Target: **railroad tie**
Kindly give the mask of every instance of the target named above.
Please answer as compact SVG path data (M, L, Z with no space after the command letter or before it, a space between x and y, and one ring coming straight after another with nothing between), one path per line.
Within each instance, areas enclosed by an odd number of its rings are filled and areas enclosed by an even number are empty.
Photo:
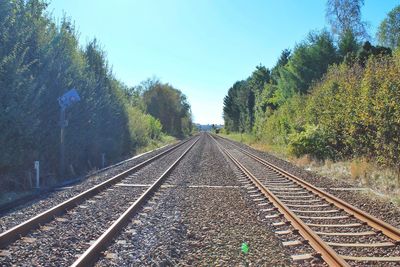
M327 242L328 245L335 247L359 247L366 248L385 247L391 247L395 246L395 244L391 242L385 242L367 243L341 243L331 242Z
M305 244L305 242L304 241L296 240L292 240L283 242L282 243L284 247L289 246L297 246Z
M310 260L315 258L313 254L311 254L307 253L309 254L304 254L292 255L291 257L294 262L299 261L303 261Z

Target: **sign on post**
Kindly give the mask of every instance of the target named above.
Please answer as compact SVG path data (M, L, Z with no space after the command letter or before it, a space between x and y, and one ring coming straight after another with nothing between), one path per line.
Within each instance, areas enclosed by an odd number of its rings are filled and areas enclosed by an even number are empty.
M60 97L59 96L58 100L60 107L65 109L67 107L76 102L80 101L80 97L76 89L72 89L70 90Z
M63 176L64 174L65 165L64 160L65 156L64 139L64 129L68 124L67 120L65 118L65 112L66 108L70 106L74 103L80 101L80 97L76 89L71 89L60 97L58 98L58 102L60 106L61 110L60 111L60 126L61 130L60 135L60 175Z

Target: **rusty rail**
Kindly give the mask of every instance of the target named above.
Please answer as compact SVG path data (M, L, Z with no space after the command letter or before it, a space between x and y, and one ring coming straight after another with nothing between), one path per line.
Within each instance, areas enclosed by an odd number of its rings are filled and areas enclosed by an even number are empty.
M0 234L0 249L5 247L30 231L37 228L42 224L46 223L54 219L54 217L63 214L68 210L73 208L81 203L88 198L90 198L109 187L117 183L129 175L164 155L176 149L192 139L188 139L175 145L168 149L121 173L67 200L43 212L28 220L27 220Z
M98 258L101 253L113 239L120 231L129 221L129 220L142 206L154 193L160 186L167 176L179 162L187 153L197 142L201 138L197 138L195 142L194 141L175 162L153 183L126 211L93 243L70 267L82 267L91 266Z
M272 202L284 216L299 233L304 239L308 241L309 245L315 249L320 255L325 262L330 266L351 266L339 255L328 245L312 230L299 218L284 204L266 187L242 164L217 142L214 137L211 138L215 141L221 152L225 154L254 184L260 191L262 193Z
M373 228L381 232L388 237L392 239L397 243L400 243L400 230L389 224L379 219L368 213L361 210L331 194L320 189L316 187L296 176L287 172L286 171L263 159L241 148L234 143L230 142L234 147L238 149L243 153L257 161L300 185L305 188L316 194L320 197L340 208L346 212L352 215L356 218L366 223ZM226 138L220 137L227 141Z

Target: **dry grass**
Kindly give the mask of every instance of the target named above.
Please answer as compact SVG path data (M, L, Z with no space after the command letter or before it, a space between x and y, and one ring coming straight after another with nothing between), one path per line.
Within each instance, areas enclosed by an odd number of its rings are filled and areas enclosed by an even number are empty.
M299 158L291 157L285 148L271 145L257 140L252 135L246 134L231 134L227 135L221 134L223 136L236 141L244 143L254 148L271 154L277 157L289 161L299 167L311 171L313 171L320 175L336 180L342 180L353 183L355 187L366 187L370 189L377 198L384 198L400 205L400 184L398 179L399 177L396 171L391 169L385 169L372 162L368 162L365 158L358 158L348 161L333 162L332 160L327 160L324 162L315 161L310 156L306 155Z
M286 159L288 156L287 149L284 147L270 144L261 140L257 140L257 139L254 135L245 133L243 134L238 133L234 133L226 134L220 133L219 135L226 138L239 142L240 142L260 151L266 152L271 154L277 157Z
M273 150L272 146L269 145L265 143L253 143L252 146L254 148L261 151L271 151Z
M156 149L165 145L173 144L174 143L178 141L175 137L170 136L166 135L162 135L160 139L161 140L150 140L150 142L144 147L139 148L136 153L136 154L140 154Z
M297 158L291 158L291 162L298 166L302 168L309 167L311 165L312 161L311 157L308 155L304 155L304 156Z
M311 170L321 175L338 180L343 180L352 182L355 186L359 186L369 188L373 194L381 199L383 195L389 201L400 204L400 186L397 180L397 174L394 170L386 168L382 168L378 165L363 158L360 158L349 161L342 161L338 162L326 161L321 165L311 163L303 167Z
M356 159L350 162L350 174L352 179L355 180L362 179L367 180L369 179L365 179L368 177L368 173L370 173L371 167L371 165L364 159Z
M334 162L331 160L329 159L325 161L325 164L328 169L330 169L332 166Z

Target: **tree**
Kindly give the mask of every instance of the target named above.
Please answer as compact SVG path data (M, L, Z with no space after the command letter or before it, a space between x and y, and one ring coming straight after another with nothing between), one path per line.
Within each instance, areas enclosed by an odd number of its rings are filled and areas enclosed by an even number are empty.
M381 23L378 29L377 34L377 38L379 42L381 45L389 47L393 49L397 48L400 44L400 5L399 5L389 12L387 16Z
M281 53L281 54L277 62L271 71L271 83L276 84L277 84L277 82L280 77L280 69L284 67L288 62L290 58L291 54L291 50L287 49L284 49Z
M303 94L307 93L312 82L320 79L327 69L329 65L338 62L337 52L331 36L327 31L321 31L323 32L310 33L306 41L301 43L296 46L286 65L279 70L278 88L274 95L278 98L274 101L278 104L284 101L294 93L298 93ZM281 96L285 97L282 100Z
M353 55L360 49L360 44L357 40L352 30L346 30L342 35L338 43L338 48L339 56L343 59L350 54Z
M248 120L249 124L246 130L250 132L253 128L257 111L257 106L259 106L257 102L261 95L265 85L269 83L271 79L271 74L270 70L260 64L252 74L247 80L246 85L250 88L247 91L247 108Z
M326 8L326 17L328 21L331 26L332 33L340 38L342 38L347 32L351 31L357 39L363 39L369 37L366 29L366 22L361 21L361 8L364 4L364 0L328 0Z
M145 112L143 100L138 91L128 91L127 87L115 78L107 62L106 55L96 40L92 41L84 48L80 47L74 24L66 16L57 24L46 14L47 0L11 0L0 2L0 111L0 146L2 150L0 157L0 191L25 189L29 186L26 171L31 170L33 160L41 160L41 172L46 175L53 174L45 181L50 185L64 177L56 177L59 162L58 158L60 137L59 126L59 106L56 99L72 88L76 88L81 96L81 101L65 112L69 123L65 130L66 159L68 175L81 175L94 168L101 166L101 154L105 153L108 161L113 162L135 152L139 147L147 145L150 140L160 138L161 126L159 121ZM190 130L191 122L190 117L181 117L180 124L186 130ZM180 113L187 114L190 107L181 94L178 98L183 104Z
M365 66L366 63L370 56L380 56L391 55L392 53L391 49L386 47L378 46L374 46L368 41L366 41L363 45L361 49L357 52L356 59L360 65Z
M225 123L225 128L229 131L238 131L239 129L239 125L240 109L237 98L238 98L239 84L239 82L236 82L228 91L228 93L226 97L225 95L224 102L223 111L223 115Z
M225 128L229 131L242 131L251 132L253 124L253 116L252 111L253 113L254 102L250 102L254 100L254 94L251 90L249 85L247 81L237 81L228 91L228 95L224 99L224 106L223 108L225 124Z
M146 107L148 113L158 119L159 119L165 132L174 136L181 137L185 136L191 133L192 127L191 113L190 106L185 95L180 91L168 84L164 84L158 81L154 81L150 83L145 83L148 85L143 93L143 97Z
M255 94L259 94L263 89L266 83L270 82L270 70L260 64L260 65L256 67L256 69L249 78L248 81L248 85Z

